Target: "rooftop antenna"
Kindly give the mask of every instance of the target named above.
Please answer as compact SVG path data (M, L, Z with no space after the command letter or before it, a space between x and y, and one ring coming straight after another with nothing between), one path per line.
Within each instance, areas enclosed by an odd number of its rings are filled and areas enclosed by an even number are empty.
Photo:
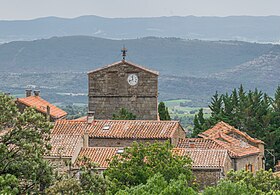
M127 48L126 50L125 46L123 46L122 51L121 49L123 60L124 62L125 60L126 55L127 51Z

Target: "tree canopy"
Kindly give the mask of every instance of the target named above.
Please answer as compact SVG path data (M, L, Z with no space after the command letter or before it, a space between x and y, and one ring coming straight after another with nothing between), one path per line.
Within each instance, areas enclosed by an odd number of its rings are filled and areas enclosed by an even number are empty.
M158 106L158 111L160 119L161 120L171 120L171 118L169 114L168 108L165 106L164 102L160 102Z
M172 154L172 146L168 143L161 143L157 142L153 144L144 144L135 142L131 147L125 149L124 152L119 155L115 156L111 162L109 167L104 173L113 183L116 188L111 191L116 192L120 189L128 188L142 184L146 184L149 178L153 177L155 174L160 173L163 177L166 182L169 182L173 179L178 179L179 175L181 174L185 175L187 183L191 184L193 177L190 167L191 162L190 158L186 157L182 157Z
M219 95L217 92L212 98L212 100L209 106L212 112L210 118L204 118L202 110L200 110L199 114L195 116L194 125L193 137L197 136L201 132L213 126L220 121L223 121L247 133L251 136L263 140L266 144L266 148L272 150L277 160L280 159L280 87L277 88L274 97L270 97L265 93L256 89L253 91L249 90L247 93L241 84L240 89L234 89L229 95L228 93ZM270 154L266 154L267 161L266 167L271 168L275 165Z
M7 190L11 193L17 192L18 193L37 193L41 191L51 183L52 179L52 168L47 161L43 160L43 155L47 153L50 148L48 144L50 128L51 128L51 124L47 122L44 116L38 113L33 108L28 108L22 113L19 112L13 98L6 95L0 94L0 163L0 191Z

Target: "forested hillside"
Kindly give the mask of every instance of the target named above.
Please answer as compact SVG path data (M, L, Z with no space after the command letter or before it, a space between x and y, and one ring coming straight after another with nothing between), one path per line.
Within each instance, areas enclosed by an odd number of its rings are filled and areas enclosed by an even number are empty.
M80 17L71 19L52 17L42 18L31 20L5 21L0 21L0 42L6 42L16 40L31 40L43 38L49 38L53 36L63 36L82 35L95 36L104 38L123 39L151 36L166 37L177 37L191 39L218 40L233 40L271 42L279 42L280 38L280 16L241 16L219 17L200 17L192 16L180 17L176 16L170 17L131 18L106 18L95 16L82 16Z

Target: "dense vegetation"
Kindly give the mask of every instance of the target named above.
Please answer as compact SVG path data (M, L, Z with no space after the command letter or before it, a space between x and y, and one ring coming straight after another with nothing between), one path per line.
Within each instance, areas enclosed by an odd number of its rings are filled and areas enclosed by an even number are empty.
M228 123L256 138L260 139L266 143L266 149L270 149L273 155L278 159L280 159L280 86L276 90L273 98L262 92L256 89L252 91L245 92L241 84L240 89L234 89L231 94L224 94L220 95L217 93L212 97L212 101L209 107L212 112L209 118L204 118L202 110L195 116L194 123L194 129L193 136L194 136L221 121ZM270 153L267 153L267 168L272 168L274 165L274 160Z
M0 94L0 163L0 194L21 194L38 193L51 184L52 178L52 168L49 163L43 160L43 155L46 154L50 147L47 143L51 126L42 115L37 113L32 109L27 109L22 113L19 112L12 98L8 96Z
M4 95L0 95L0 163L0 194L37 194L41 193L52 194L129 194L159 194L163 195L176 194L180 195L189 194L204 194L208 195L221 194L235 195L236 194L279 194L280 186L280 179L274 176L271 171L258 171L254 176L252 173L244 171L234 172L232 171L228 173L227 178L222 180L217 186L206 187L202 193L198 192L194 177L191 170L191 158L174 155L170 143L163 143L157 142L153 144L148 144L134 143L131 147L120 150L110 163L108 168L103 175L99 174L96 170L96 165L86 158L79 159L78 164L81 168L71 174L55 174L52 165L43 159L43 156L48 153L50 146L48 145L50 125L41 114L36 113L33 109L27 109L22 113L18 112L16 105L11 97ZM273 103L278 102L276 106L280 106L279 102L274 100ZM279 88L277 91L277 97L280 90Z

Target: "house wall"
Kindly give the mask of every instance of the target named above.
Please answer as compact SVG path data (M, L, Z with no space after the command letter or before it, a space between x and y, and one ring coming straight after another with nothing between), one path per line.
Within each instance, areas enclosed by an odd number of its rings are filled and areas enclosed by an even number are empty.
M89 111L95 111L95 119L112 119L112 115L115 113L118 113L121 108L124 108L136 115L137 119L150 120L157 120L158 118L157 104L158 90L158 76L149 72L143 70L133 66L125 64L120 64L112 67L103 69L99 71L88 74L89 86L89 92L88 90L89 99L88 103ZM130 74L136 74L138 77L138 83L134 86L129 85L127 79Z
M253 170L254 174L258 169L259 171L259 155L250 155L252 156L247 156L242 158L238 158L234 159L236 160L236 169L237 171L241 170L245 170L246 169L246 165L251 164L253 165Z
M202 189L207 186L212 186L217 184L220 179L224 177L224 176L221 169L193 169L193 173L196 178L196 183L198 183L199 187L199 189Z
M173 135L171 139L171 143L173 146L177 146L179 139L180 138L186 138L186 133L182 127L181 126L180 124L179 126Z
M89 147L126 147L131 146L133 142L146 143L154 143L158 141L159 142L164 142L169 140L167 139L157 139L159 140L153 139L115 139L97 138L89 138Z

